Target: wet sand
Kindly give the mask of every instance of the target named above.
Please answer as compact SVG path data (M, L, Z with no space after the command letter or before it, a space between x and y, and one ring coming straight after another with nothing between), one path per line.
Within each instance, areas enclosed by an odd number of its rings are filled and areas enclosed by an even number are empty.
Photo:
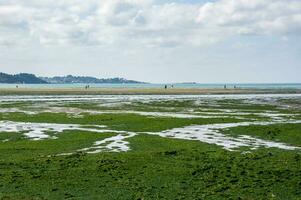
M192 88L194 89L184 88L161 89L155 88L91 88L87 89L83 88L57 88L53 89L47 88L13 88L15 89L9 88L0 88L0 95L36 95L34 94L41 95L165 95L163 94L170 95L186 95L209 94L301 94L301 89L206 89L202 89Z

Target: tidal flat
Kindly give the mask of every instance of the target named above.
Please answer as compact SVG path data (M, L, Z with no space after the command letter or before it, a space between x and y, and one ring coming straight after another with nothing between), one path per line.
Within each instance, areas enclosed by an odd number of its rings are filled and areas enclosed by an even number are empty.
M272 94L174 95L5 95L0 96L0 199L215 199L301 199L301 94Z

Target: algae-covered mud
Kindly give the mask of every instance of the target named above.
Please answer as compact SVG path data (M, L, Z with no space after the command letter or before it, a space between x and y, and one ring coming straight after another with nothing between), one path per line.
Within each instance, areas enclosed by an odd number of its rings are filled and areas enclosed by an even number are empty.
M182 199L301 199L301 94L247 94L245 95L51 95L0 96L0 199Z

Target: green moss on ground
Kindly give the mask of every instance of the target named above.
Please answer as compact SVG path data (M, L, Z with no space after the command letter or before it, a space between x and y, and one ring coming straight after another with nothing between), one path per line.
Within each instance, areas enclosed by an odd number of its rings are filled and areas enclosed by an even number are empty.
M194 124L204 124L219 123L240 122L245 120L230 118L181 118L163 117L159 117L143 116L135 114L101 114L97 115L89 114L83 114L82 113L83 117L77 118L65 113L41 113L32 115L28 115L23 113L11 113L7 115L0 114L0 120L7 120L19 122L33 122L42 123L47 122L47 123L70 124L95 125L106 125L116 130L135 131L160 131L172 128L186 126Z
M57 154L75 152L79 149L90 147L93 143L115 135L114 133L96 133L72 130L57 134L49 132L49 135L59 137L55 139L49 139L38 141L30 141L20 133L0 133L0 199L132 199L204 199L208 200L225 199L239 199L254 200L260 199L293 200L301 199L301 154L299 150L289 151L272 148L267 149L263 148L246 153L242 151L227 151L218 146L197 141L192 141L141 134L128 139L131 151L120 153L103 152L95 154L89 154L78 152L68 156L59 156ZM0 113L0 120L6 120L20 122L41 122L67 124L80 124L86 127L92 127L96 125L106 125L109 129L140 132L146 131L157 131L197 124L227 123L245 121L267 121L272 119L265 117L258 117L258 113L270 111L292 114L300 114L300 110L273 105L248 104L241 100L233 100L226 99L218 101L209 101L199 105L190 100L168 100L145 103L137 101L130 105L122 105L108 109L120 110L189 112L190 108L196 111L204 109L215 112L219 109L234 109L238 111L246 110L252 114L243 116L246 120L236 119L231 117L186 119L166 117L152 117L133 114L103 114L95 115L83 113L81 119L65 113L42 113L30 115L23 113ZM296 146L301 146L301 124L277 124L266 126L234 127L223 132L234 137L241 135L250 135L259 138L282 142ZM37 110L45 104L40 102L12 103L0 103L0 108L17 108L29 110ZM60 102L57 106L96 110L108 110L103 106L99 106L98 102L80 103ZM298 106L299 100L278 102ZM297 119L300 115L292 118Z
M300 173L301 155L291 151L282 151L275 149L261 149L246 155L239 152L230 152L223 150L216 146L193 141L173 140L147 135L140 135L130 139L133 151L125 153L102 153L91 155L79 153L69 156L46 157L30 156L19 157L13 160L0 159L0 197L4 199L63 199L67 198L74 199L284 199L297 199L301 197L300 182L301 178Z
M223 131L223 133L233 135L233 136L248 135L256 137L263 139L282 142L296 146L301 146L301 123L297 124L276 124L264 126L244 126L236 127L226 130Z

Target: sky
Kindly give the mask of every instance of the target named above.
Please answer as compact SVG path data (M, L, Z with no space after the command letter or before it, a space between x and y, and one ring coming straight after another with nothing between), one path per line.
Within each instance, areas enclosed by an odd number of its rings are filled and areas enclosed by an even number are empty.
M0 0L0 72L16 74L21 72L33 73L39 76L74 75L92 76L101 78L118 77L154 83L181 82L222 83L301 83L301 0L295 0L83 0Z

